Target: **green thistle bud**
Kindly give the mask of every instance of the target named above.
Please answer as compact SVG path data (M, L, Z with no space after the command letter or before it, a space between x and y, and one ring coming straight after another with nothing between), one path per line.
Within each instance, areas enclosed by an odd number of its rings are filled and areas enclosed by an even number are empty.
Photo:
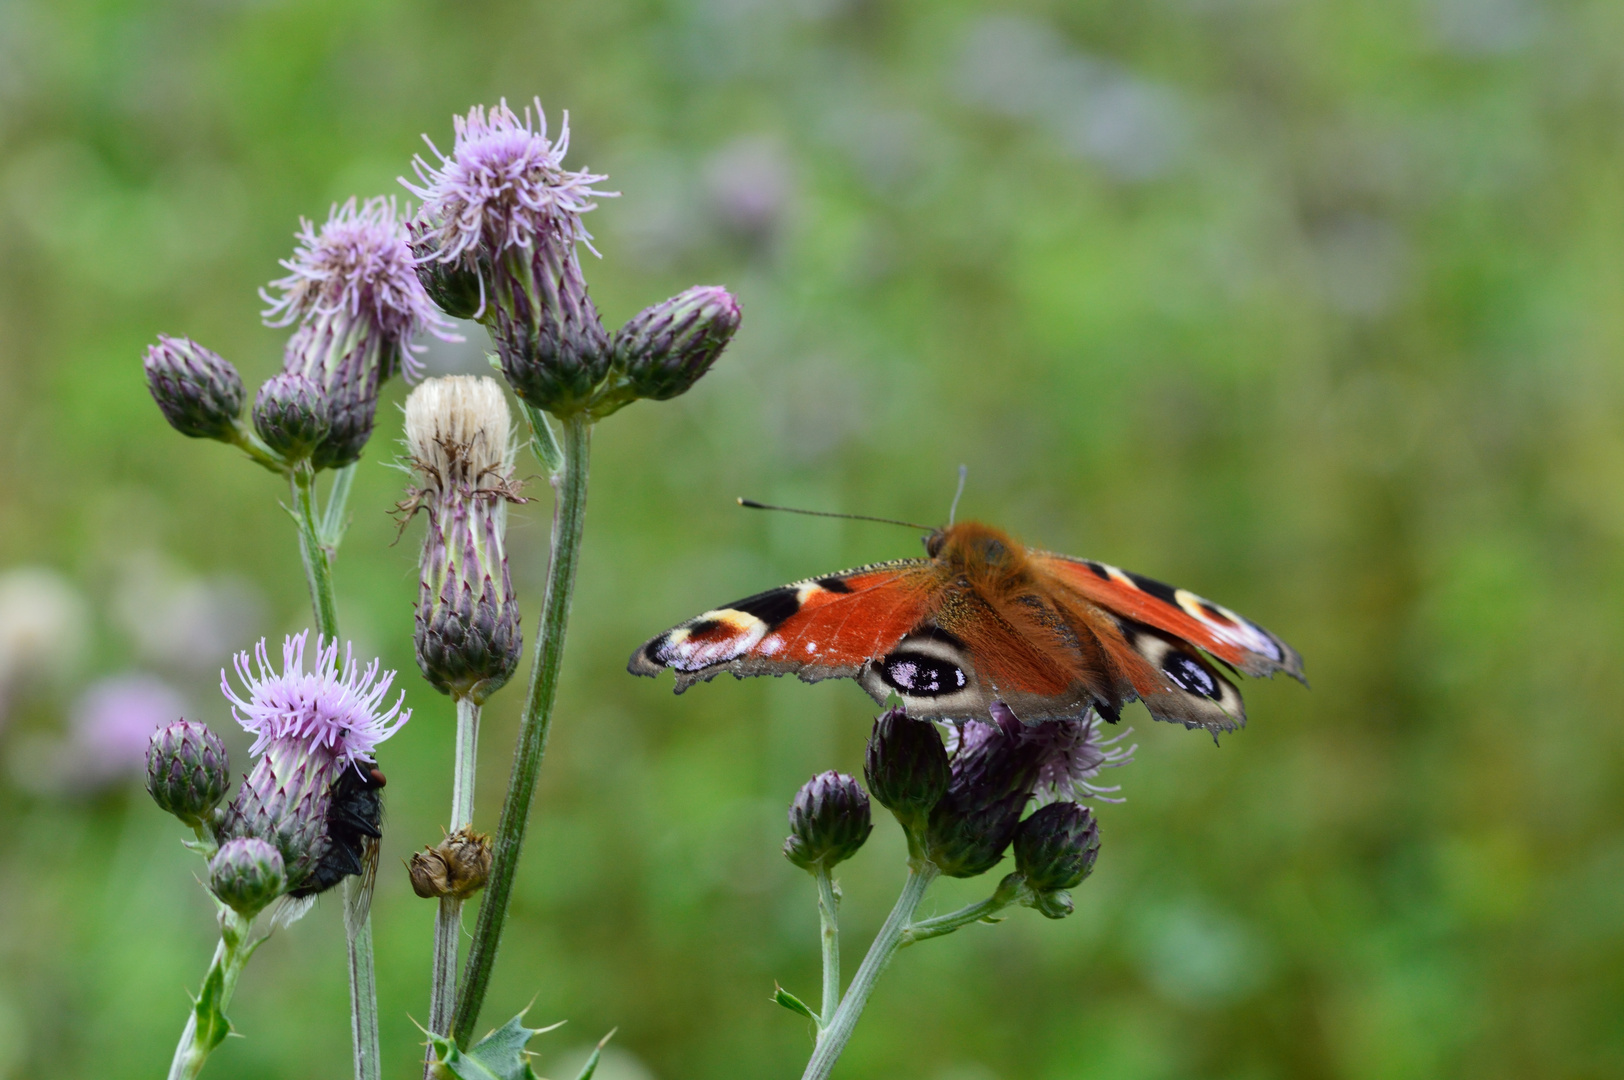
M1058 801L1041 808L1019 824L1013 844L1017 870L1035 895L1032 905L1051 919L1071 914L1072 905L1068 890L1077 886L1092 872L1100 847L1098 826L1090 810L1075 803Z
M147 754L147 789L160 808L174 815L187 825L196 828L207 822L227 791L230 779L228 754L222 740L205 725L181 720L152 733Z
M788 813L791 834L784 843L784 854L794 865L813 872L820 866L826 870L854 855L867 839L872 829L869 799L853 777L833 771L817 775L798 790Z
M482 315L485 304L485 291L478 270L467 265L474 257L466 253L463 258L448 262L437 259L438 249L434 238L442 230L423 221L415 221L408 225L413 255L416 259L416 273L427 294L446 314L458 319L473 319Z
M893 812L903 826L911 831L919 826L948 789L950 770L948 756L939 733L932 722L909 717L901 707L884 712L876 719L867 748L864 771L869 790L875 800Z
M210 862L209 888L218 899L246 918L251 918L284 892L287 882L282 855L274 845L254 836L229 840L223 844Z
M485 320L494 340L500 368L516 394L530 404L563 417L578 412L585 407L610 370L611 348L608 336L588 292L572 242L538 234L530 248L512 248L503 253L493 274L491 308Z
M160 335L158 344L147 348L143 364L151 394L171 426L188 437L230 441L243 405L244 389L240 376L234 366L213 352L188 339Z
M429 682L443 692L481 702L509 679L520 661L519 607L509 574L504 548L507 502L521 500L513 475L511 417L499 384L486 377L453 376L425 381L407 398L405 432L418 482L403 507L409 512L425 508L429 521L421 558L415 641L418 661Z
M328 435L332 425L332 401L314 381L300 374L285 372L266 381L258 391L252 413L255 429L267 446L292 462L309 457Z
M993 710L993 723L966 722L961 729L958 750L952 759L948 790L930 812L925 839L926 856L948 876L972 878L995 867L1013 839L1023 811L1034 790L1043 761L1042 745L1025 738L1021 722L1006 708Z
M624 325L614 337L614 361L624 374L627 387L637 397L663 401L686 392L710 369L738 328L742 316L735 298L720 286L696 286L640 312Z

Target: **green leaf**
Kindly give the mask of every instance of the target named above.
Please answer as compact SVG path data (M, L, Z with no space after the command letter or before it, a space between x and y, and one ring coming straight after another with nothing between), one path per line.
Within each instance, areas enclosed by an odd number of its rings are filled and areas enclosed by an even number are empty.
M618 1030L617 1028L607 1033L598 1043L578 1074L575 1080L591 1080L599 1063L602 1049L611 1040Z
M538 1080L528 1061L529 1053L525 1048L531 1036L554 1030L563 1022L538 1029L527 1029L522 1023L525 1013L521 1012L500 1028L492 1032L469 1051L461 1051L450 1038L432 1034L427 1036L437 1058L432 1073L437 1080Z
M217 1048L232 1031L231 1023L223 1013L222 1000L224 993L224 973L222 965L215 963L211 968L195 1003L196 1029L195 1043L205 1054Z
M775 986L774 1001L789 1010L810 1019L821 1026L822 1022L816 1013L811 1010L806 1004L781 986Z

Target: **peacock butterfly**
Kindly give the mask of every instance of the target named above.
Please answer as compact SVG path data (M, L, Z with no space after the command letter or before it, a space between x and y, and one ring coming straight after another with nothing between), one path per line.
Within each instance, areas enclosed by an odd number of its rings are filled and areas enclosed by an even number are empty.
M795 674L804 681L853 678L882 705L894 693L914 717L956 721L987 718L992 702L1002 701L1025 723L1081 716L1089 706L1114 723L1125 703L1141 698L1154 718L1220 733L1245 724L1242 696L1212 661L1254 677L1284 672L1305 683L1300 655L1268 630L1195 594L1103 563L1027 548L997 529L971 521L934 530L925 539L926 558L884 562L793 583L711 610L649 640L630 657L629 672L652 677L668 666L676 673L676 692L726 671L738 676Z

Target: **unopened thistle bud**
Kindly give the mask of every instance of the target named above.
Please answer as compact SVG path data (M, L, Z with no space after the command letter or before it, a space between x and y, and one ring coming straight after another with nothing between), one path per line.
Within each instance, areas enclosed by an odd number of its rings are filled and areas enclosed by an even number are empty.
M1021 723L1002 703L995 703L992 724L969 721L962 727L947 789L930 813L925 838L926 856L950 877L973 877L992 869L1014 838L1022 813L1033 792L1042 763L1042 749L1025 739Z
M854 855L867 839L872 829L869 799L853 777L830 770L815 777L800 788L787 813L791 831L783 846L784 855L795 865L806 870L828 869Z
M492 858L491 838L466 826L448 836L439 846L414 853L409 863L409 875L415 893L422 898L445 898L466 899L484 886L489 875Z
M573 246L538 237L530 250L510 250L498 261L493 283L493 312L489 325L502 372L518 396L534 406L566 416L584 408L609 372L611 357L610 341L588 292Z
M909 717L902 708L893 708L876 718L866 752L864 773L873 798L895 814L904 828L912 830L919 826L947 790L950 773L948 756L940 735L932 722Z
M585 286L576 254L576 243L591 244L581 216L596 206L595 198L611 194L592 187L604 176L562 168L569 141L568 117L556 142L549 139L539 101L520 116L503 102L491 111L479 106L454 120L455 138L451 156L434 151L439 163L414 160L419 183L401 182L423 201L422 220L432 224L416 239L429 260L470 272L488 273L483 321L491 331L502 371L518 395L533 405L565 416L585 407L610 370L610 343ZM448 279L448 299L466 308L467 278Z
M222 845L210 861L209 888L219 900L249 920L285 891L287 883L284 861L277 847L266 841L251 836L229 840Z
M626 379L628 388L637 397L663 401L686 392L709 370L739 327L741 315L735 298L724 289L716 286L696 286L638 313L617 332L614 339L614 360Z
M406 400L406 438L418 484L402 507L408 514L424 508L429 518L420 565L421 572L415 639L417 660L427 679L440 691L480 702L511 678L521 654L520 615L504 551L507 502L521 501L514 478L510 412L499 384L487 377L451 376L424 381Z
M215 733L204 724L181 720L153 732L147 754L147 789L160 808L174 815L187 825L195 828L207 823L229 787L230 777L228 754L223 743Z
M354 198L333 207L319 234L311 221L302 220L295 255L281 263L291 274L270 284L280 295L261 290L269 306L263 313L268 326L297 326L286 348L283 371L308 378L330 402L330 427L310 459L316 468L342 467L358 459L373 429L380 384L398 371L416 374L411 337L424 328L450 339L449 326L424 291L393 200L379 197L358 205Z
M485 313L485 288L473 255L466 252L462 258L444 261L439 258L436 240L440 227L418 219L407 226L419 279L427 294L446 314L458 319L477 319Z
M289 891L299 891L335 845L330 811L344 771L358 775L373 762L373 749L410 719L400 700L386 710L382 704L396 673L380 671L379 661L362 670L347 650L341 665L336 642L317 641L313 670L305 671L306 632L285 640L281 672L273 669L263 640L252 658L245 652L237 655L234 667L249 696L245 698L232 689L222 671L222 690L233 705L233 715L256 739L249 751L258 758L216 831L220 841L251 836L275 845L283 857ZM381 786L381 780L358 785L366 791Z
M255 429L267 446L292 462L310 456L329 434L332 425L331 402L315 382L300 373L284 372L269 379L258 391L252 413Z
M158 344L148 347L143 363L150 393L172 427L190 437L230 441L244 402L244 387L237 369L220 356L188 339L160 335Z
M1092 872L1100 847L1098 827L1091 810L1072 802L1055 802L1040 808L1019 824L1013 843L1016 868L1034 894L1032 905L1048 917L1061 918L1071 913L1072 905L1068 890L1077 886Z

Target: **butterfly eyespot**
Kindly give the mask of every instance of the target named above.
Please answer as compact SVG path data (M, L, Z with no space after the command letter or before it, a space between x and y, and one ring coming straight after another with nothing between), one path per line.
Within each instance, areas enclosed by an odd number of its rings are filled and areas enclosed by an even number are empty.
M1186 692L1203 696L1215 700L1221 698L1221 689L1216 679L1193 659L1181 653L1170 651L1162 663L1163 670L1174 684Z
M915 652L898 652L884 658L879 662L879 669L884 682L903 694L918 697L937 696L956 693L964 689L968 681L964 671L956 665L938 658Z

